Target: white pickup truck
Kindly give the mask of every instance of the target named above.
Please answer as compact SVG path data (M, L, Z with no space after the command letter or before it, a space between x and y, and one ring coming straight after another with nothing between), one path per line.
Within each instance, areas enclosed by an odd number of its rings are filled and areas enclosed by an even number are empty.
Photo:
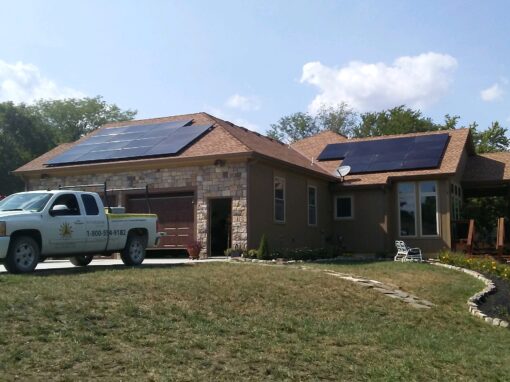
M124 264L132 266L141 264L145 257L146 248L157 246L159 239L157 232L157 216L153 214L136 214L114 213L104 206L101 199L97 193L65 190L37 191L16 193L0 201L0 261L10 273L25 273L33 271L39 261L43 261L47 257L70 257L73 265L84 266L90 263L94 255L104 254L109 255L119 251Z

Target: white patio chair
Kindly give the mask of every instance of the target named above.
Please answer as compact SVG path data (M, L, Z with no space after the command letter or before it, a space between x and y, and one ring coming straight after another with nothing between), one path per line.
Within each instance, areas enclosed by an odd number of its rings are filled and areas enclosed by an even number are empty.
M397 248L397 253L395 257L394 256L394 261L403 261L401 262L410 261L419 261L419 262L423 261L422 257L421 248L411 248L406 245L404 241L394 241Z

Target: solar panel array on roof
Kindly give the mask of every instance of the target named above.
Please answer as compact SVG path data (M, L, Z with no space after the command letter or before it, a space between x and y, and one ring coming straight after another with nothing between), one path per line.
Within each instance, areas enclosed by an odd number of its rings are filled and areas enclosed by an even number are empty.
M52 166L90 162L118 160L122 159L169 155L175 155L211 128L212 125L189 125L192 120L165 122L156 124L142 125L132 125L100 129L97 133L47 162L46 164Z
M420 136L381 139L375 140L330 144L322 151L318 158L319 161L334 160L343 159L342 165L350 166L352 174L406 170L416 169L435 168L439 167L449 136L448 134L433 134Z

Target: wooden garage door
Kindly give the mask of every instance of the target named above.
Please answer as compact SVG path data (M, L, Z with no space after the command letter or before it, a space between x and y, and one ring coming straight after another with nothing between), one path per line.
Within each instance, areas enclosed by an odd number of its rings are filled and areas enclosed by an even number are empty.
M150 195L151 212L158 215L159 225L159 229L166 232L166 236L162 237L159 248L164 249L184 249L188 243L194 240L194 206L193 202L194 198L192 193L178 194ZM147 205L145 196L138 196L134 197L129 197L127 202L126 211L128 212L147 213Z

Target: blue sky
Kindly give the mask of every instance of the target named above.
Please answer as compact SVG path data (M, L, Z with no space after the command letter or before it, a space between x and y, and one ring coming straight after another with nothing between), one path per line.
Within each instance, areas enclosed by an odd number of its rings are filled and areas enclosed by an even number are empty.
M442 121L444 114L460 115L463 125L475 120L484 128L497 119L507 128L510 124L510 27L508 21L510 3L502 1L210 1L36 1L0 1L0 101L31 102L38 97L51 98L100 95L124 108L137 108L139 118L146 118L205 111L262 132L284 115L299 111L315 111L319 104L334 104L344 100L359 111L379 110L404 103L420 109L436 121Z

